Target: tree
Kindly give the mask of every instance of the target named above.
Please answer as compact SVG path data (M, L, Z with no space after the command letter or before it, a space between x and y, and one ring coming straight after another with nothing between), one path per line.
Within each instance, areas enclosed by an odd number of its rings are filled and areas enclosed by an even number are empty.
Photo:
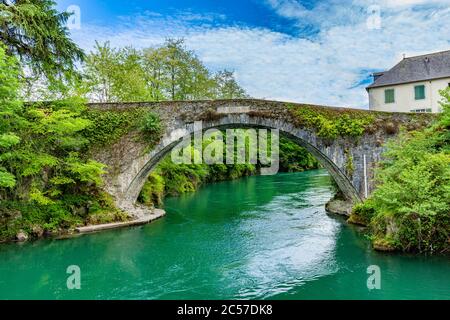
M94 51L88 54L84 67L84 77L89 92L88 97L92 100L101 102L132 101L190 100L219 98L226 99L247 97L246 93L237 83L232 72L226 70L213 75L195 54L184 46L183 40L176 40L170 39L162 46L137 50L130 47L121 49L111 48L108 42L102 44L96 43Z
M116 71L113 78L113 89L119 101L150 101L154 95L152 88L147 86L147 78L142 67L141 58L141 53L135 49L128 47L123 49L119 50L119 62L116 66Z
M70 16L70 13L65 12L59 13L54 9L55 2L50 0L4 0L0 2L0 39L6 46L6 51L8 55L16 55L20 60L23 66L29 67L34 74L44 74L47 78L52 80L60 77L69 78L73 76L76 62L82 60L84 56L83 51L68 37L68 30L65 24Z
M17 76L20 71L16 59L7 55L4 48L0 46L0 102L2 107L0 113L0 198L32 200L43 206L52 203L65 193L73 193L88 192L100 184L103 165L92 160L86 159L80 152L88 141L82 137L81 132L91 124L89 120L82 118L81 114L84 109L83 101L69 98L63 101L55 101L51 103L36 103L25 106L18 98L20 83Z
M102 102L110 102L113 100L112 95L112 90L114 73L117 71L116 65L118 62L117 54L115 50L111 49L109 43L107 42L102 45L96 41L94 51L87 55L84 66L84 77L90 93L95 101Z
M232 71L224 70L216 73L214 77L214 81L216 82L215 91L215 98L220 99L230 99L243 98L247 98L248 96L243 88L239 86L239 85L234 77L234 73Z
M165 71L165 68L163 64L165 52L164 52L158 48L147 48L143 50L142 57L143 66L145 77L146 82L148 87L151 88L152 96L152 100L158 101L166 99L163 93L163 89L167 83Z
M20 118L17 117L16 112L21 107L21 103L17 100L19 85L18 76L20 71L19 70L16 59L7 55L3 46L0 46L0 103L1 107L0 112L0 188L11 188L15 186L16 182L15 176L6 168L2 162L2 159L6 159L9 155L12 148L20 142L20 138L14 133L16 126L20 124Z
M144 101L153 100L154 92L153 88L148 86L148 75L144 73L142 65L141 53L133 48L127 48L119 49L111 48L108 41L102 45L97 42L94 51L88 54L84 68L84 75L86 83L92 99L101 102L132 101Z
M149 85L165 98L171 100L217 99L224 99L243 98L248 97L243 88L238 85L233 72L226 70L220 71L213 75L196 55L193 51L188 50L184 44L184 39L169 39L161 47L143 49L143 67L145 72L149 77ZM161 96L155 97L156 100L161 100Z
M153 74L155 83L152 85L159 89L167 99L174 100L187 100L212 98L214 83L208 70L198 58L193 51L186 49L183 39L168 39L164 45L160 47L144 50L144 63L146 74Z
M161 48L163 55L163 59L162 64L168 76L168 90L170 94L170 99L175 100L181 96L181 90L177 90L181 87L183 81L187 79L188 62L188 58L191 54L182 48L183 40L175 40L169 39L164 47Z

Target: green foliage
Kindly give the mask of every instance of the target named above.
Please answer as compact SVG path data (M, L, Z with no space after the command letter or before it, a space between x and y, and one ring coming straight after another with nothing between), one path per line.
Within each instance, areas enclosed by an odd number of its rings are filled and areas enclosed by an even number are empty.
M15 55L20 58L23 65L31 68L35 74L44 74L48 78L53 78L63 75L69 78L73 72L76 61L82 60L84 56L82 50L69 38L68 31L65 25L70 14L66 12L58 13L54 8L56 4L54 1L46 0L14 0L0 2L0 37L6 46L9 55Z
M165 194L165 183L164 178L160 175L160 170L156 170L156 172L152 172L149 176L141 191L139 196L138 201L148 206L160 206L163 202L163 198Z
M160 137L161 137L163 128L159 116L151 112L147 112L143 117L141 121L139 129L143 133L145 140L151 144L152 145L159 141Z
M289 104L288 107L298 124L316 129L318 136L325 138L333 139L339 136L350 136L357 137L362 135L368 126L374 122L375 118L371 115L364 112L360 112L356 110L351 110L345 109L339 110L331 108L321 108L313 106L302 106Z
M352 177L354 172L354 167L353 158L351 154L350 155L348 150L345 150L346 159L345 166L346 174L350 177Z
M0 136L0 148L7 149L19 143L20 142L20 138L17 135L13 134L3 134L1 135Z
M100 190L104 165L86 157L89 141L83 134L92 125L92 121L83 117L86 111L81 99L73 98L47 103L36 103L24 105L18 98L20 87L17 77L19 71L16 60L5 55L4 49L0 46L0 102L2 106L0 113L0 240L11 239L20 228L31 234L36 227L49 231L65 229L89 220L89 214L103 215L101 221L109 219L122 219L121 214L113 205L111 201L105 201L105 197Z
M57 185L61 184L64 182L68 183L72 183L72 181L77 181L96 185L100 186L102 183L101 175L104 174L104 165L93 160L80 161L78 153L70 153L68 157L65 160L66 169L65 171L69 175L64 177L65 179L61 179Z
M440 93L442 97L442 100L440 104L443 111L440 115L438 121L437 121L435 130L440 132L440 135L438 135L436 143L436 148L440 149L446 153L450 153L450 90L448 87L446 90L442 90Z
M296 143L284 137L280 137L279 145L279 149L280 171L285 172L297 172L306 170L315 169L319 168L319 163L307 150L300 146Z
M364 132L365 126L369 124L373 121L373 117L357 118L352 118L347 114L345 114L339 118L336 125L338 131L340 135L347 136L361 136Z
M248 98L248 96L243 88L239 86L236 80L232 71L227 70L223 70L216 73L213 78L215 84L213 90L214 98L219 99L229 99L244 98Z
M125 221L129 219L126 213L120 211L115 207L113 199L108 194L98 191L88 194L64 194L57 200L43 203L34 201L34 202L5 200L0 206L0 240L13 239L19 230L23 230L28 233L31 237L37 238L42 236L42 232L47 234L61 234L77 226L82 226L86 224L93 224L106 223L116 221ZM40 234L37 230L41 230Z
M116 141L122 136L136 128L137 128L137 123L136 119L138 119L141 113L139 109L113 110L115 111L105 110L98 110L92 109L82 115L91 121L92 125L84 130L83 135L89 142L90 146L94 147L98 145L102 146L111 144Z
M0 167L0 188L11 188L15 186L16 182L15 176L5 170L4 168Z
M130 218L127 213L117 209L115 205L114 200L108 193L104 192L100 192L91 198L93 199L86 198L87 200L84 204L80 205L75 202L75 207L85 209L83 210L77 209L79 213L85 214L84 221L87 224L101 224L114 222L121 221L128 221ZM75 201L78 199L74 198Z
M448 235L450 230L449 226L450 222L449 215L437 215L433 216L427 215L420 215L413 213L409 213L400 216L395 219L396 227L395 234L391 234L390 237L393 244L405 251L410 251L427 252L431 253L436 252L445 252L448 248ZM378 230L383 232L377 234L381 240L384 238L388 230Z
M371 199L369 199L365 201L366 202L356 204L353 208L352 213L352 215L356 215L358 218L358 223L368 225L374 216L376 212L375 202Z
M16 107L18 103L17 99L19 91L20 82L19 81L19 75L20 73L19 66L16 59L6 54L5 46L2 43L0 46L0 100L2 104L1 114L4 115L6 114Z
M205 164L174 164L169 157L161 162L158 167L161 176L164 180L165 188L165 193L171 195L176 195L188 192L193 192L205 181L208 175L208 166Z
M5 133L0 135L0 150L2 153L0 156L0 160L5 159L11 155L10 150L13 146L18 144L20 142L20 138L14 134L7 134ZM14 175L8 172L7 172L5 168L0 166L0 187L11 188L15 186L16 180Z
M171 100L189 100L205 98L212 98L212 90L214 83L208 70L193 52L186 49L184 45L184 40L180 39L176 40L172 39L168 39L164 45L158 48L147 49L144 54L144 65L147 74L152 74L156 75L155 84L163 96Z
M95 48L87 57L84 68L85 85L90 93L90 98L95 101L104 102L133 101L152 101L155 94L147 84L148 80L141 62L141 54L137 50L130 48L123 48L121 49L111 48L108 42L102 45L97 42Z
M131 48L116 49L110 47L109 43L102 44L96 43L95 49L87 57L84 67L85 86L90 100L102 102L135 101L182 100L203 99L212 99L217 98L226 99L246 97L245 91L238 85L232 72L224 70L212 75L195 54L184 46L184 41L169 39L161 46L138 50Z
M0 102L1 106L0 110L0 188L13 188L16 184L16 178L1 162L5 160L11 156L11 148L18 144L20 141L20 137L13 132L16 125L20 123L20 121L15 112L21 105L20 101L17 100L19 87L19 83L18 79L19 71L18 65L16 59L7 55L2 44L0 47Z
M449 122L448 122L450 111L449 89L442 92L444 100L442 104L444 111L433 126L424 130L409 133L403 132L394 140L390 141L387 145L387 150L384 155L385 159L376 173L377 187L371 197L364 205L358 206L354 209L354 214L364 216L367 211L363 208L371 208L372 212L367 216L375 243L389 244L395 248L405 251L434 252L444 252L449 250L449 243L450 225L449 221L450 203L450 154L448 146Z
M70 187L80 190L85 188L85 191L101 184L101 175L103 171L103 165L80 156L79 151L85 147L87 140L83 138L82 132L90 125L90 121L81 117L82 110L70 104L66 105L61 102L57 104L33 104L15 110L11 117L2 119L0 127L4 130L12 133L0 133L1 141L0 148L6 151L0 155L0 166L15 176L16 180L21 182L21 187L6 194L10 198L27 199L45 202L44 197L54 198L65 192L69 191ZM31 186L24 190L25 185ZM32 192L31 187L37 190ZM14 118L14 122L9 121Z
M374 193L374 198L380 206L380 210L402 214L413 212L423 215L432 215L450 210L450 153L436 153L433 149L434 133L426 131L409 134L402 133L398 139L388 144L388 151L384 154L388 159L377 173L377 180L380 186Z
M150 111L146 108L127 108L129 109L111 110L94 110L96 109L87 110L83 113L83 117L90 120L91 125L83 131L83 136L88 140L89 148L102 147L110 145L129 133L135 132L140 133L143 139L151 146L158 142L162 133L163 127L159 116Z

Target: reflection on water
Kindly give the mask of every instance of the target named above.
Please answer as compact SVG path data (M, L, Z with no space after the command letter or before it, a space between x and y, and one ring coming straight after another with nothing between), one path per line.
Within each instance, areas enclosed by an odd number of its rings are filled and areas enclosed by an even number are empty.
M323 207L333 193L328 175L323 170L300 173L248 178L206 186L197 193L166 199L167 216L149 225L95 234L67 240L46 240L21 245L13 244L0 246L0 298L129 299L250 299L263 298L286 299L325 299L336 298L367 299L390 298L399 299L422 298L450 298L449 258L379 254L372 251L363 234L339 218L327 215ZM382 275L381 290L368 290L366 285L368 265L380 265ZM68 290L66 286L66 267L77 264L81 270L81 290Z

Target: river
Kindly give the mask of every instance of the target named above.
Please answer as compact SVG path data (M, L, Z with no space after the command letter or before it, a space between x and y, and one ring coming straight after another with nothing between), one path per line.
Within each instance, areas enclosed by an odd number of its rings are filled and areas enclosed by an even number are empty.
M378 253L371 250L369 241L357 227L347 225L343 219L326 214L324 204L334 195L329 176L324 169L306 172L252 177L205 186L195 193L165 199L166 217L144 226L111 231L62 240L43 240L29 243L0 245L0 299L242 299L450 299L450 262L448 257L429 257ZM65 271L69 265L79 266L81 289L68 290L66 281L69 276ZM380 289L369 290L367 284L368 277L367 268L374 265L380 268Z

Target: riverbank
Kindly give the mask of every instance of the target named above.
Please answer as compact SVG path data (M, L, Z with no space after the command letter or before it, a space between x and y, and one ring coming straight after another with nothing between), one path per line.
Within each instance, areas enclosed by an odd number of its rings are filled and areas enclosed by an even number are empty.
M125 222L119 222L103 224L86 226L80 227L75 228L76 233L80 234L84 234L97 232L101 231L121 228L140 225L147 224L151 222L164 216L167 213L161 209L153 209L151 213L144 216L136 218L136 219Z
M161 218L166 214L165 210L156 208L150 209L148 207L144 214L140 214L139 216L130 216L128 220L126 221L111 222L98 224L91 224L80 226L76 226L69 229L60 229L50 233L39 232L39 234L34 234L31 238L27 233L22 230L19 231L14 240L4 241L0 241L0 243L15 242L24 242L30 240L37 240L45 238L64 239L86 234L94 233L103 231L136 226L147 224Z
M386 150L383 154L383 160L374 172L375 188L364 202L356 205L353 209L349 222L356 222L368 227L373 247L378 250L385 251L399 251L431 255L438 254L450 254L450 100L450 88L440 92L442 97L441 105L442 111L429 127L412 132L402 131L395 140L388 141L385 145Z

